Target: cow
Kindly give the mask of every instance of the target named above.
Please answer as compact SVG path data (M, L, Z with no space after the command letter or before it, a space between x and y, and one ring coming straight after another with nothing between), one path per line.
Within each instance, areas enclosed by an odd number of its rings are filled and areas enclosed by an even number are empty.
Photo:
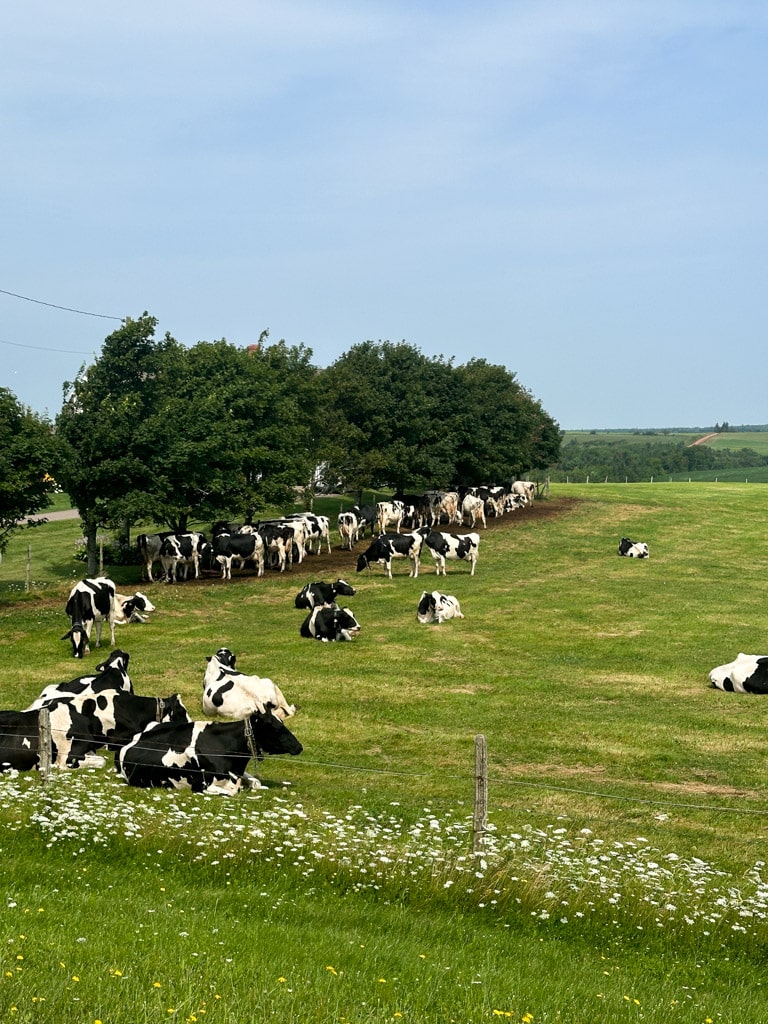
M462 521L468 519L470 528L474 529L479 518L482 521L483 527L487 527L485 511L485 502L482 497L475 495L467 494L462 501L461 508Z
M431 592L423 591L417 607L417 620L421 623L429 623L436 622L440 624L453 618L464 618L459 602L453 595L446 595L436 591Z
M295 598L295 607L302 609L306 608L312 609L319 605L332 605L336 603L336 598L340 595L347 597L354 596L356 592L355 588L342 579L338 579L335 583L316 582L306 584Z
M402 521L405 514L405 504L401 501L394 500L378 502L376 506L376 517L374 529L379 533L384 533L389 525L394 525L395 531L399 533Z
M252 526L243 526L242 532L258 532L262 539L265 550L274 561L281 572L290 564L294 543L297 537L297 531L301 531L301 538L299 550L300 554L299 561L303 559L303 526L299 523L288 524L280 520L261 521Z
M213 538L211 544L212 559L222 567L222 579L231 579L232 561L238 561L241 570L249 560L254 564L259 577L264 576L265 546L262 536L258 533L251 533L233 534L226 532L219 532Z
M435 570L437 575L446 575L446 559L466 559L471 565L470 575L474 575L479 552L480 535L476 532L460 535L456 535L433 530L428 527L424 527L419 531L435 562Z
M534 482L530 481L522 481L518 480L513 482L510 489L511 493L524 496L528 504L533 504L536 491L536 486Z
M133 684L128 674L129 654L119 649L114 649L104 662L96 666L95 673L78 677L70 681L46 686L37 699L25 710L36 710L59 698L68 698L85 694L97 695L103 692L118 691L133 693Z
M300 628L300 635L305 638L313 638L323 642L342 641L351 641L354 635L360 631L361 627L348 607L326 606L320 606L316 607L305 619Z
M10 770L25 771L40 767L39 755L40 710L28 710L18 711L0 711L0 772ZM51 760L57 766L76 767L83 763L93 747L88 738L88 720L73 709L67 718L67 724L63 732L59 724L51 726Z
M384 533L375 538L366 551L359 556L356 569L358 573L371 566L371 563L380 563L384 565L388 577L392 579L392 572L391 563L393 558L408 558L412 561L409 576L418 578L420 553L422 544L422 537L419 532L405 534L393 533Z
M257 712L242 720L226 722L153 723L115 753L115 767L124 780L133 786L190 789L197 793L230 794L238 792L242 787L259 788L260 782L246 774L249 759L262 760L264 753L299 755L304 747L279 717L270 712L263 714Z
M95 622L96 628L96 646L100 647L103 620L109 623L111 644L115 645L116 587L114 582L105 577L98 577L93 579L85 579L77 583L71 590L66 604L65 611L71 622L71 628L61 639L70 639L74 658L81 658L90 652L90 642L91 632Z
M354 543L358 540L359 526L358 519L354 512L340 512L337 518L337 525L342 549L352 550Z
M332 550L330 538L330 521L327 516L319 515L312 513L307 512L289 514L283 518L289 523L296 521L300 522L304 527L306 552L312 554L320 554L323 542L327 544L328 553L330 554Z
M142 578L150 582L154 582L152 571L153 564L160 561L160 550L165 539L174 535L172 530L153 534L140 534L136 539L142 565Z
M207 665L204 675L202 705L204 713L210 716L241 720L257 712L264 714L269 710L282 720L295 714L297 706L288 704L281 690L271 679L247 675L235 668L236 656L227 648L220 648L214 655L206 659Z
M621 538L618 548L618 555L634 558L649 558L649 552L647 543L643 542L635 542L628 538Z
M353 506L352 511L356 516L358 523L358 539L364 538L366 529L373 535L376 518L376 508L372 505L368 504L361 506L357 505Z
M211 549L203 533L195 532L183 533L171 534L162 541L160 551L160 560L167 583L173 584L179 579L187 580L190 564L194 567L194 577L199 579L200 571L200 563Z
M132 622L147 623L147 613L155 612L156 608L149 598L141 592L138 591L131 597L115 593L115 624L120 625Z
M713 687L729 692L759 694L768 694L768 656L739 653L736 659L730 663L714 668L710 673L710 681Z
M461 524L462 518L458 492L454 491L447 492L438 492L436 497L432 503L433 508L432 523L440 523L442 515L445 515L448 523L452 523Z

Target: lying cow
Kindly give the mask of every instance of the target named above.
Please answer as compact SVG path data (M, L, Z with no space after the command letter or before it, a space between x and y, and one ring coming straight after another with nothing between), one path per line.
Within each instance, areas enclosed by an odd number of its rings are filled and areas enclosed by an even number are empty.
M361 628L350 609L331 606L318 606L306 618L300 628L300 636L307 638L314 638L323 642L342 641L351 641L354 634L358 633Z
M471 567L470 575L474 575L479 551L480 536L477 532L461 535L456 535L434 530L428 527L423 527L419 532L423 538L423 542L432 555L435 562L435 570L437 575L446 575L445 559L456 559L469 561Z
M281 690L271 679L246 675L235 668L236 656L227 648L220 648L214 655L208 658L203 683L202 707L206 715L242 720L257 712L264 714L269 710L282 720L295 714L297 706L288 704Z
M319 605L332 605L336 603L336 598L340 595L347 597L354 596L356 592L355 588L342 579L338 579L335 583L315 582L306 584L295 598L295 607L302 609L306 608L312 609Z
M622 538L618 547L618 555L634 558L645 558L649 557L649 552L647 543L643 542L635 542L628 538Z
M95 674L81 676L69 681L46 686L38 698L25 710L36 710L62 697L66 698L88 694L95 696L104 693L123 691L133 694L133 685L128 673L129 654L116 648L104 662L96 666Z
M409 577L418 578L420 554L422 545L422 535L418 532L404 534L394 533L385 533L376 537L366 551L359 556L356 569L358 573L371 566L371 563L379 563L384 565L388 577L392 579L392 572L391 563L393 558L409 558L412 562Z
M12 769L23 771L39 768L39 710L10 711L0 711L0 772ZM93 748L88 738L88 720L73 709L67 717L67 724L64 730L51 724L51 760L60 766L75 767L80 765Z
M66 604L65 611L71 622L71 628L61 639L71 639L74 658L81 658L90 652L90 637L95 622L96 630L96 647L101 645L102 623L107 620L110 630L110 640L113 648L115 644L116 587L114 582L104 576L91 579L85 579L77 583L71 590Z
M300 754L303 748L300 742L278 717L269 712L265 714L255 713L243 720L230 722L153 723L115 753L115 768L128 783L135 786L186 789L206 793L235 793L242 787L260 788L258 780L247 775L246 769L250 759L262 760L264 754Z
M417 607L417 620L421 623L429 623L436 622L440 624L453 618L464 618L459 602L453 595L446 595L435 591L431 592L423 591Z
M147 623L147 614L157 610L147 596L138 591L131 597L115 594L115 624L119 625L132 622Z
M717 667L710 672L710 680L713 687L730 692L760 694L768 694L768 656L739 653L734 661L728 664Z

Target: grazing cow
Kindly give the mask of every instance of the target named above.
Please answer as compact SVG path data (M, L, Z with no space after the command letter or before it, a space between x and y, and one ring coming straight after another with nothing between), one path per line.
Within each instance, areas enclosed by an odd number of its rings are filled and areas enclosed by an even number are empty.
M304 747L279 717L269 712L254 714L243 720L228 722L153 723L115 753L115 768L128 783L135 786L187 789L202 793L236 793L243 787L259 788L259 781L246 774L249 759L262 760L264 753L299 755Z
M147 623L147 613L155 612L156 608L145 594L137 591L131 598L115 593L115 624L120 625L132 622Z
M518 481L513 482L510 489L513 494L523 495L529 504L533 504L536 491L536 486L534 482L530 481Z
M736 659L730 663L714 668L710 673L710 681L713 687L729 692L759 694L768 694L768 656L739 653Z
M365 506L354 505L352 511L358 519L358 539L365 538L366 528L372 536L376 519L376 508L372 505L363 505Z
M342 549L352 550L354 543L358 540L359 528L358 518L354 512L343 512L338 514L337 525Z
M260 578L264 574L265 548L263 539L259 533L253 533L231 534L227 532L220 532L211 540L212 558L222 567L222 579L231 579L232 561L239 561L239 566L242 570L249 561L253 563Z
M479 496L467 494L462 501L461 508L462 521L468 518L470 527L474 528L479 518L482 521L483 527L487 527L485 511L485 501Z
M378 502L376 506L376 516L375 529L377 533L384 533L389 525L394 525L395 532L399 532L402 521L405 514L405 504L401 501L394 500Z
M355 588L342 579L338 579L335 583L316 582L306 584L295 598L295 607L302 609L307 608L312 609L320 605L332 605L336 603L336 598L340 595L347 597L354 596L356 592Z
M39 768L39 710L8 711L0 711L0 772L12 769L23 771ZM88 720L71 708L64 729L51 723L51 760L58 767L78 767L94 747L88 739Z
M281 720L293 716L296 711L296 705L289 705L281 690L271 679L246 675L235 668L236 656L227 648L220 648L215 655L208 658L203 683L202 707L205 714L239 720L244 719L257 712L265 715L269 709Z
M417 607L417 620L421 623L437 622L439 624L453 618L464 618L459 602L453 595L446 595L436 591L431 592L423 591Z
M85 694L97 695L103 692L120 691L133 693L133 685L128 673L129 653L115 648L104 662L96 666L95 673L78 677L70 681L46 686L38 697L26 710L36 710L60 698L68 698Z
M634 558L648 558L649 554L648 545L644 542L635 542L628 538L622 538L618 547L618 555Z
M361 627L348 607L340 608L336 606L317 606L306 618L300 628L300 636L307 638L314 638L323 642L336 641L350 641L356 633L360 631Z
M367 550L359 556L357 564L357 572L361 572L366 568L370 568L371 563L380 563L384 565L388 577L392 579L392 572L391 563L393 558L409 558L412 562L409 577L418 578L420 553L422 544L422 535L418 532L405 534L393 533L382 534L375 538Z
M425 544L434 558L437 575L446 575L446 559L467 559L471 566L471 575L474 575L479 551L480 536L475 532L463 535L456 535L433 530L428 527L424 527L419 532L422 536Z
M101 646L102 623L105 619L109 623L111 644L115 645L116 588L114 582L104 577L79 581L71 590L66 604L65 611L71 622L71 628L61 639L71 639L74 658L81 658L90 652L90 639L92 628L96 623L96 647Z
M162 541L160 552L160 560L167 582L173 584L179 579L186 580L190 564L194 567L194 578L199 578L200 563L203 558L211 549L203 533L192 532L178 534L171 534Z

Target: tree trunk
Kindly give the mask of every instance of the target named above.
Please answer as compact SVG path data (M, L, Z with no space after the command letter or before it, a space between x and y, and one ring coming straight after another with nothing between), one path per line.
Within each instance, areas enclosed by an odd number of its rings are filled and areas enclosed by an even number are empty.
M82 523L86 542L87 563L86 568L88 577L94 577L98 574L99 556L97 540L98 524L94 516L88 516L82 519Z

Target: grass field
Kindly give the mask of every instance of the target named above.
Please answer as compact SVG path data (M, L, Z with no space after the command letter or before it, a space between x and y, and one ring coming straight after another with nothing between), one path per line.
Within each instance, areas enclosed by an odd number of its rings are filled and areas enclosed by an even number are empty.
M43 787L36 776L0 776L4 906L0 919L0 1020L93 1022L299 1020L524 1021L762 1021L768 892L761 879L768 823L768 785L762 765L768 702L711 690L707 673L741 651L760 653L765 640L765 490L757 485L553 485L550 499L482 529L477 576L453 562L439 588L458 596L467 618L438 626L418 625L414 610L421 590L437 585L429 560L417 581L397 562L391 582L381 572L354 573L357 552L324 554L288 574L143 587L133 566L113 571L123 593L141 585L159 608L149 624L118 627L117 644L130 652L134 688L145 695L178 692L197 716L205 657L226 643L244 670L271 677L300 708L293 728L306 748L299 758L266 760L258 770L268 788L229 799L130 790L107 769L70 773ZM4 707L23 707L47 683L91 670L99 654L78 665L63 641L65 592L84 567L71 559L78 525L54 521L13 542L0 568ZM351 603L364 628L354 643L326 645L300 639L293 598L304 582L342 574L359 587ZM482 859L471 856L474 736L483 733L488 742L491 832ZM641 563L616 556L620 536L648 541L652 557ZM23 590L27 542L32 546L31 590Z

